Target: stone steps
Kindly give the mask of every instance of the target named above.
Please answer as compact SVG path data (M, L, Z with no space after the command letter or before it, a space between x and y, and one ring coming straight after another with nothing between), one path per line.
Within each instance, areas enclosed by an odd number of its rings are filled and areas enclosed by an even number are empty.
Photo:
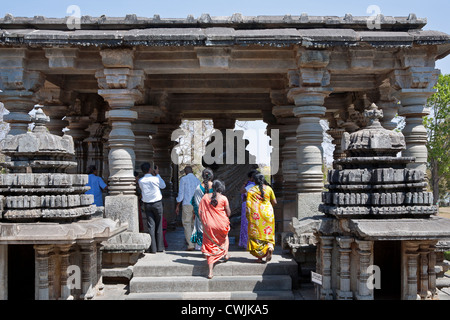
M293 288L297 287L298 273L298 267L296 262L289 257L283 255L276 250L271 262L260 264L249 253L242 250L236 251L230 251L230 259L226 262L220 262L215 265L213 279L207 279L208 269L206 261L201 252L195 251L168 251L156 254L147 254L136 263L133 268L133 277L130 282L129 289L130 293L124 298L128 300L151 300L155 299L170 300L183 300L187 299L196 300L208 299L243 300L257 300L261 299L280 300L294 300Z
M227 291L221 292L161 292L139 293L131 293L127 295L126 300L294 300L295 298L292 291Z

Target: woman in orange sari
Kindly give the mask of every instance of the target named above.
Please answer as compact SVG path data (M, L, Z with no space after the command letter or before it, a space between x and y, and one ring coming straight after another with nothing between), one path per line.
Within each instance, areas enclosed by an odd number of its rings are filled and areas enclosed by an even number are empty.
M208 279L213 278L213 264L223 257L226 262L229 258L228 252L229 244L228 233L230 229L230 224L229 217L231 213L227 197L222 194L225 190L225 186L223 182L215 179L212 186L213 192L204 195L199 205L199 209L200 219L203 225L203 233L202 252L206 257L209 269Z
M258 258L257 262L261 263L263 258L266 257L266 262L270 261L273 253L275 242L275 222L273 206L277 203L273 190L268 184L262 174L259 173L254 175L255 186L250 189L247 194L247 205L248 235L247 250L254 256Z

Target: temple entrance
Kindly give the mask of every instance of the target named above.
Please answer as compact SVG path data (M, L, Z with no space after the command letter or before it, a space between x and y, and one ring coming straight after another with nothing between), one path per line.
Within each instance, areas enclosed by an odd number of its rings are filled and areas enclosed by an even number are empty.
M8 300L35 300L35 253L33 245L8 245Z
M380 281L381 279L381 289L374 289L374 299L379 300L401 300L401 241L374 241L374 264L380 268L381 274Z

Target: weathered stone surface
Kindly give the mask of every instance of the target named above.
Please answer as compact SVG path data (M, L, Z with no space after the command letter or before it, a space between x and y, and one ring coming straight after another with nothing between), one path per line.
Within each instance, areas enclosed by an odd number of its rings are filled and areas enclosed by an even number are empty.
M133 232L139 232L139 224L137 212L138 212L138 200L136 195L117 195L113 196L105 196L105 217L113 220L117 220L123 223L128 225L128 231Z

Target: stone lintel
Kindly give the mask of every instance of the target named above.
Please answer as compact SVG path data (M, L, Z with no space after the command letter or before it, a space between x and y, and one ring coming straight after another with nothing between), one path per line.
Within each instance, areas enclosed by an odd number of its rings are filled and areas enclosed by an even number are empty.
M432 217L428 219L377 219L349 219L349 226L361 239L370 240L419 240L442 239L450 239L450 220L438 217Z
M0 244L4 243L11 244L69 244L81 241L92 240L99 242L104 241L126 230L127 224L121 224L110 219L98 218L94 219L77 221L70 224L48 223L0 223Z

